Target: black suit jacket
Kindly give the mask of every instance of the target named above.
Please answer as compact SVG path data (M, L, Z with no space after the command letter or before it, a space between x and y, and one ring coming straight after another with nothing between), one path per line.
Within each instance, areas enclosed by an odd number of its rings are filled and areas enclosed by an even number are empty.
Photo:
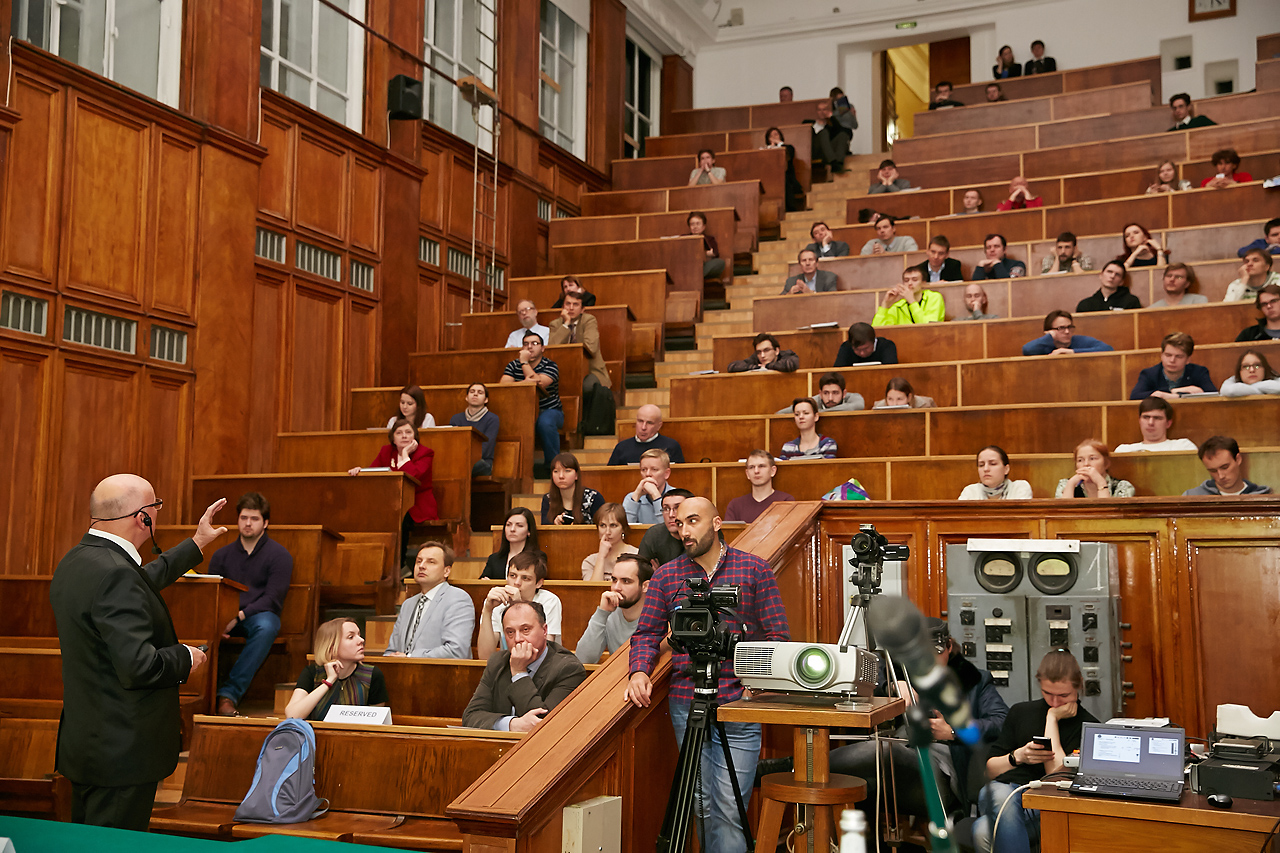
M1052 57L1045 56L1040 60L1031 59L1024 64L1023 71L1023 75L1028 76L1041 73L1051 73L1056 71L1056 60Z
M944 260L941 277L941 281L963 281L961 263L956 259L952 258L948 258ZM923 276L924 283L927 284L931 281L928 266L928 259L920 263L911 267L911 268L920 270Z
M178 686L186 681L191 671L191 654L178 640L171 617L158 591L201 562L202 556L192 539L174 547L143 568L137 566L121 546L102 537L88 534L58 564L49 591L59 635L63 685L63 707L57 742L56 770L78 784L105 786L128 786L154 783L169 776L175 768L181 748Z
M497 651L491 655L480 683L461 718L464 726L491 730L501 718L509 715L522 716L532 709L541 708L551 711L586 679L586 671L575 655L556 642L547 641L548 653L533 675L512 682L509 668L510 650Z

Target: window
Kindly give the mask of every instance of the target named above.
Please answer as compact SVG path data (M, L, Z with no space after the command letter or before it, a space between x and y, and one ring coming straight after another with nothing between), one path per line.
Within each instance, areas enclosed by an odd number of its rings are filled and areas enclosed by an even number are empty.
M274 90L358 131L361 125L364 30L318 0L262 0L262 29L260 63L260 85ZM328 0L358 20L363 18L364 0Z
M624 105L624 157L635 158L644 156L644 140L654 133L657 110L657 95L660 90L660 63L651 51L637 39L629 36L626 41L626 91Z
M565 12L547 0L541 0L540 77L540 132L545 137L580 157L585 156L585 135L579 131L584 125L586 90L585 84L586 32Z
M491 88L495 85L495 44L496 16L492 0L427 0L424 40L424 57L429 64L455 80L472 75ZM472 113L471 105L451 82L427 70L426 118L441 128L480 146L483 151L493 151L493 108L488 106L481 107L478 127Z
M179 94L182 0L12 0L12 31L14 36L166 104L177 107Z

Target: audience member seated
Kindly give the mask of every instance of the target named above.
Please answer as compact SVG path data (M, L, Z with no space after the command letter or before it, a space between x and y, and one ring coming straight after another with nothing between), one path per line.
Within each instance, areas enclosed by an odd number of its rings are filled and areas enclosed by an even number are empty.
M1222 149L1213 153L1211 159L1217 171L1216 175L1204 179L1201 184L1201 188L1226 188L1238 183L1252 182L1253 178L1249 173L1239 171L1240 159L1238 153L1233 149Z
M1146 190L1146 194L1164 193L1187 190L1193 188L1189 180L1178 179L1176 165L1170 160L1165 160L1158 167L1155 181Z
M942 281L963 281L963 276L960 262L949 257L950 243L944 235L938 235L931 238L927 248L927 258L911 268L920 270L925 282L930 283Z
M1280 218L1275 218L1266 222L1263 228L1264 236L1239 249L1237 255L1242 258L1252 249L1260 249L1273 255L1280 254Z
M1179 93L1172 96L1169 101L1174 123L1168 130L1173 132L1217 125L1213 120L1203 116L1195 115L1190 96L1185 93Z
M834 240L832 233L825 222L817 221L811 227L811 237L813 241L805 249L811 251L820 259L848 256L851 249L846 242Z
M911 188L911 184L907 179L900 177L894 161L890 159L885 159L879 164L878 182L870 185L868 194L876 194L898 192Z
M873 409L902 408L935 408L935 402L933 398L915 394L909 381L900 377L894 377L887 383L885 397L873 404Z
M958 500L1015 500L1030 499L1034 496L1028 480L1009 480L1010 463L1006 452L998 446L991 445L979 451L976 458L979 482L966 486L959 495Z
M1124 228L1122 234L1122 252L1114 259L1122 262L1126 269L1137 267L1164 265L1170 253L1163 244L1156 244L1149 231L1137 223L1129 223Z
M510 566L518 555L526 551L536 554L545 562L547 557L539 550L537 529L532 511L524 507L511 508L504 518L502 540L498 550L487 557L485 567L481 575L481 579L502 580L507 578Z
M785 183L785 208L787 212L803 210L805 205L805 193L796 175L795 168L795 147L786 143L784 134L777 126L769 128L766 132L764 149L780 148L784 149L786 162Z
M718 256L718 246L714 237L706 233L706 215L699 211L689 213L686 220L689 234L702 237L706 257L703 263L703 279L718 279L722 276L726 265L725 260Z
M509 644L503 632L502 617L508 606L518 602L536 602L542 606L551 640L560 642L562 634L562 603L557 595L543 588L548 572L545 554L526 549L514 558L507 572L505 586L494 586L484 599L478 623L477 643L478 659L486 660L500 647L506 649Z
M533 331L539 334L545 343L548 337L549 331L548 327L539 323L537 315L538 309L533 301L525 299L518 302L516 309L520 327L510 333L504 346L509 349L521 347L524 334L528 331Z
M1242 301L1256 298L1266 286L1280 284L1280 274L1272 270L1273 255L1261 249L1251 249L1245 255L1241 266L1238 271L1238 277L1228 285L1224 298L1225 302Z
M644 451L651 448L664 450L672 462L679 464L685 461L679 441L660 434L663 423L661 408L652 404L645 404L636 411L635 436L619 441L615 446L608 461L608 465L638 464Z
M1022 808L1023 785L1062 771L1066 757L1081 747L1083 722L1099 722L1079 703L1085 687L1079 664L1069 651L1057 649L1045 655L1035 673L1042 698L1016 704L1009 710L986 764L987 777L992 780L979 793L979 816L973 828L973 836L977 850L995 850L1005 853L1031 853L1031 837L1039 837L1040 811ZM1035 744L1034 737L1048 737L1052 749L1043 749ZM993 835L998 820L998 840L993 847Z
M818 434L815 428L821 416L812 399L807 397L800 397L792 401L793 417L799 434L797 438L787 441L782 447L780 458L784 460L796 459L837 458L837 443L828 436Z
M997 83L991 83L986 86L985 93L985 98L987 103L992 103L1003 102L1007 100L1003 93L1002 87Z
M799 366L798 354L790 350L782 350L776 338L768 333L760 333L753 339L754 356L732 362L728 365L727 372L732 373L747 372L755 370L768 370L782 372L795 372Z
M1043 42L1037 39L1031 43L1030 48L1034 58L1025 62L1023 70L1024 77L1042 73L1051 73L1056 71L1056 60L1052 57L1045 57L1045 46Z
M1007 79L1020 77L1022 73L1022 67L1014 57L1012 49L1009 44L1001 47L998 53L997 62L992 69L992 76L997 79Z
M747 456L745 467L745 475L752 488L749 494L736 497L729 502L724 518L725 522L741 522L752 523L772 504L778 502L795 501L794 497L787 493L776 490L772 484L777 472L776 462L773 455L762 449L755 449Z
M1263 353L1257 350L1249 349L1240 356L1235 373L1225 381L1221 389L1221 395L1228 397L1240 397L1269 394L1274 395L1280 394L1280 377L1271 366Z
M821 292L835 292L838 288L838 277L832 272L818 269L818 256L813 248L805 248L798 253L800 272L786 280L781 295Z
M1208 298L1202 294L1189 292L1192 287L1198 286L1198 280L1193 268L1181 262L1168 265L1165 269L1162 278L1162 284L1166 296L1149 306L1154 308L1201 304L1207 304Z
M1197 449L1194 442L1187 438L1174 439L1168 438L1168 431L1172 428L1174 420L1174 411L1172 405L1166 400L1159 397L1151 396L1142 400L1139 407L1139 426L1143 441L1118 445L1115 449L1115 453L1181 451Z
M452 427L473 427L483 435L482 456L473 466L472 478L492 475L493 469L493 459L500 426L499 416L488 409L487 404L489 397L486 385L477 382L468 386L465 393L466 406L463 411L452 416L448 424Z
M818 101L816 108L816 119L812 125L813 133L811 147L812 163L817 164L824 164L837 174L845 170L844 162L850 151L851 133L834 119L831 100Z
M1007 240L1001 234L988 234L984 240L984 259L975 266L973 280L977 281L986 280L1011 279L1025 276L1027 272L1025 264L1021 261L1006 257Z
M285 712L287 718L322 721L333 705L386 706L390 702L381 670L364 662L364 641L356 623L343 616L321 624L317 629L313 645L314 662L308 663L299 676Z
M901 283L886 292L872 320L872 325L877 327L938 322L945 320L945 305L943 297L936 291L923 288L922 274L918 268L911 267L903 271Z
M1189 359L1194 350L1194 340L1188 335L1178 331L1165 336L1161 343L1161 363L1142 370L1130 395L1130 399L1143 399L1152 395L1169 399L1176 399L1187 394L1210 393L1218 391L1207 369L1201 365L1189 363Z
M1271 487L1254 483L1243 477L1243 458L1236 440L1230 437L1215 435L1206 440L1199 448L1198 455L1211 477L1198 486L1184 491L1183 496L1195 496L1272 494Z
M612 654L629 640L636 627L644 605L644 596L653 573L652 565L638 557L633 550L619 556L614 567L615 571L610 580L611 588L602 593L599 607L592 616L575 649L575 656L584 664L596 664L605 653Z
M788 103L792 102L794 97L792 88L788 86L782 86L779 91L779 103Z
M1053 254L1046 256L1042 259L1040 274L1042 275L1064 273L1078 273L1093 270L1093 262L1091 258L1083 255L1077 251L1078 245L1076 235L1068 230L1058 234Z
M1076 313L1138 309L1142 307L1140 300L1131 293L1127 285L1128 271L1122 262L1113 260L1106 263L1099 274L1100 287L1094 294L1079 301L1076 307Z
M965 286L964 295L964 301L969 313L954 319L961 321L972 320L983 320L998 319L999 315L987 313L988 297L983 287L977 283L971 283Z
M833 87L829 93L835 120L851 137L853 132L858 128L856 109L840 87Z
M584 288L575 276L566 276L561 282L561 293L551 307L553 309L558 309L563 307L564 296L569 293L577 293L580 297L585 308L596 305L596 296Z
M1055 490L1055 498L1105 498L1110 497L1125 498L1135 496L1135 490L1132 484L1125 480L1119 480L1108 474L1111 462L1109 448L1097 439L1089 439L1079 444L1074 453L1076 472L1071 478L1060 479Z
M433 428L437 425L434 418L427 410L424 393L419 385L408 385L402 389L399 400L398 413L391 416L384 427L390 430L397 419L403 418L411 421L417 429Z
M1014 210L1043 207L1043 198L1039 196L1033 196L1029 189L1029 183L1025 177L1017 176L1010 181L1010 194L1008 198L999 204L997 210L1003 212Z
M420 590L401 604L384 654L390 656L469 659L476 615L471 597L464 591L448 583L455 557L452 547L432 540L424 544L418 550L413 576Z
M535 332L527 331L524 335L519 356L507 364L500 379L500 385L526 381L535 383L539 406L539 412L534 427L536 436L543 449L544 464L549 468L560 447L559 431L564 425L564 410L559 394L558 381L559 371L556 363L543 355L545 345L542 338Z
M553 459L551 470L551 489L542 496L541 511L541 524L569 525L594 523L596 513L606 502L597 490L584 487L581 482L580 464L573 454L563 451Z
M861 256L886 253L916 251L918 246L914 238L908 235L898 236L896 232L896 224L894 218L885 215L875 222L877 237L867 241L860 251Z
M899 364L896 346L892 340L877 336L875 329L872 325L864 322L850 324L845 342L841 343L833 366L837 368L869 364Z
M983 212L984 200L980 190L975 188L966 190L962 197L962 210L956 215L969 215Z
M637 556L651 565L654 570L684 554L684 546L678 530L677 519L678 508L685 499L693 496L691 492L685 489L672 489L663 495L661 504L662 516L662 523L652 525L642 538Z
M1068 312L1058 309L1047 314L1044 321L1045 334L1023 345L1021 353L1025 356L1052 355L1067 355L1079 352L1109 352L1114 350L1112 346L1092 337L1074 334L1075 327L1072 315Z
M1241 331L1235 341L1257 341L1280 340L1280 284L1271 283L1261 287L1255 300L1255 305L1263 316L1256 324Z
M612 381L602 352L598 322L592 314L584 313L581 298L576 294L566 294L562 301L561 315L552 321L549 328L548 344L555 345L577 343L583 345L588 357L588 374L583 378L582 389L584 409L598 388L610 389Z
M581 662L569 651L549 638L548 616L537 602L519 601L506 608L501 625L509 649L490 656L480 683L463 713L462 724L467 727L503 731L528 732L587 678Z
M948 81L940 81L935 86L932 99L929 104L928 109L933 110L943 108L960 107L965 105L952 97L953 87L952 83Z
M842 411L862 411L865 407L865 400L860 394L846 391L846 381L841 373L829 372L822 375L819 381L820 394L811 398L819 412ZM779 410L777 414L793 414L793 408L789 406Z
M639 465L640 478L635 489L624 498L623 505L628 522L634 524L657 524L661 517L661 498L670 488L669 479L671 474L670 460L666 453L659 449L650 449L643 452Z
M400 534L401 562L406 569L409 564L409 540L416 524L438 519L437 503L432 487L432 473L434 454L432 449L419 444L417 429L409 419L399 418L388 432L389 443L381 448L369 468L399 471L415 479L415 503L403 517ZM350 476L358 476L364 468L354 467L348 470Z
M638 548L626 542L626 538L631 532L625 509L621 504L610 502L601 506L595 516L600 545L597 552L586 557L581 564L582 580L610 582L613 578L613 572L616 561L623 555L637 554Z
M698 152L697 167L692 171L688 181L688 186L720 184L726 182L726 172L724 168L715 166L715 153L709 149L703 149Z

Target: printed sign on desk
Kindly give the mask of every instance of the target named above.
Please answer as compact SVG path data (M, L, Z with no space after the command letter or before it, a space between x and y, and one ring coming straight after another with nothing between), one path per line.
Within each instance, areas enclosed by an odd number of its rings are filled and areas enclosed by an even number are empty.
M335 704L328 710L323 722L354 723L370 725L392 725L390 708L386 706L375 707L365 706L339 705Z

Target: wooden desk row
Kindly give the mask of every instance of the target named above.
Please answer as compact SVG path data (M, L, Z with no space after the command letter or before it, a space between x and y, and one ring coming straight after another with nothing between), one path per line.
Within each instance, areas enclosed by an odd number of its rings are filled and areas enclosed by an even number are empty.
M583 194L581 198L581 214L588 217L596 216L669 212L685 212L733 206L737 214L739 232L750 236L750 246L753 250L758 243L761 228L776 229L779 214L772 204L762 204L764 189L759 179L747 180L731 180L719 185L714 185L633 191L611 191ZM632 269L649 269L655 267L652 262Z
M614 383L614 393L620 406L624 403L626 368L632 353L631 341L635 317L625 303L608 304L596 303L585 311L596 319L600 338L600 348L609 374ZM508 335L520 326L516 310L463 314L461 339L463 349L484 349L505 346ZM538 322L546 326L561 316L560 310L547 308L538 312ZM646 336L651 348L660 330L660 326L650 326L637 332ZM507 348L514 357L518 357L518 348Z
M1073 92L1022 98L993 103L985 102L985 90L977 100L965 103L965 107L918 111L914 115L913 138L967 130L986 129L1141 110L1160 102L1153 95L1150 79Z
M618 272L655 268L664 269L672 283L672 290L703 293L703 263L706 258L701 236L683 236L612 243L597 242L553 245L549 249L549 267L562 275L572 275L583 269L598 272Z
M672 284L666 269L647 269L631 271L583 273L575 275L587 290L597 296L597 305L627 305L635 318L636 324L662 324L666 318L666 298ZM561 295L561 275L514 278L509 280L508 308L513 308L521 299L529 299L539 306L549 308ZM642 219L649 214L642 214L635 218ZM577 220L569 219L556 221L572 222ZM587 221L593 217L579 217Z
M1068 357L1017 357L890 365L874 365L834 369L845 377L849 390L861 393L869 404L882 398L889 379L902 377L911 383L916 394L932 397L939 407L1126 401L1140 371L1160 362L1157 349L1105 353L1081 353ZM771 413L790 405L795 397L817 395L819 378L834 368L818 367L785 374L773 371L677 377L671 379L670 414L672 418ZM1191 362L1206 366L1216 384L1233 374L1241 353L1255 347L1269 353L1276 352L1276 343L1245 342L1197 346Z
M753 129L761 132L772 126L798 125L806 119L815 119L817 105L823 98L785 102L711 108L674 110L664 121L664 130L676 134Z
M787 163L785 150L780 148L765 149L756 144L751 150L717 152L716 167L724 168L728 179L758 179L762 187L762 201L781 207L785 205ZM697 167L697 155L681 155L667 157L649 156L636 159L619 159L612 162L612 187L616 191L687 187L691 172ZM807 190L806 181L801 180L801 186ZM797 167L797 178L801 170Z
M1062 70L1055 72L998 81L987 80L958 86L953 89L953 98L967 104L978 104L985 101L985 89L989 82L1000 82L1005 98L1009 101L1096 89L1131 82L1151 82L1153 104L1165 101L1161 88L1161 59L1156 56L1106 64Z
M770 128L749 128L737 130L719 131L703 131L647 137L645 141L646 156L657 157L684 155L695 156L702 150L709 149L716 153L757 149L768 144L765 136ZM797 123L777 126L785 142L795 148L795 170L803 185L808 189L803 173L809 171L808 165L811 154L812 124ZM816 118L816 112L806 118Z
M609 216L587 216L555 219L548 224L548 238L551 246L591 243L612 243L667 238L689 234L687 222L689 214L684 212L628 214ZM701 211L705 215L708 235L715 240L721 258L731 262L733 253L749 253L752 249L749 235L744 233L739 241L737 212L732 206ZM597 293L597 304L602 304ZM726 263L728 269L733 263Z

